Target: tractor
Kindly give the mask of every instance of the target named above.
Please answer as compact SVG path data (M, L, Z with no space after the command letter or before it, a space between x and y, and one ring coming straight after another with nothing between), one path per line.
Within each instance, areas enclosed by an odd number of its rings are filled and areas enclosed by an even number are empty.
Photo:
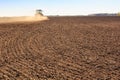
M36 11L35 17L39 17L43 16L42 11L41 9L37 10Z

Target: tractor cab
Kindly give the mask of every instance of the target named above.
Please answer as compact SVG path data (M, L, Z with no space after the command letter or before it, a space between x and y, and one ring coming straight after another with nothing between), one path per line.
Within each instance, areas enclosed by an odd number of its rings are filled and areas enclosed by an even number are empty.
M36 12L35 16L38 17L43 16L42 11L43 10L36 10Z

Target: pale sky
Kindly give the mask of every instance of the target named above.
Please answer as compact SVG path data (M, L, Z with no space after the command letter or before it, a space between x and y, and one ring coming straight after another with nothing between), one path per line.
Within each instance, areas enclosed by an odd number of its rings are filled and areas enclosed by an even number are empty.
M0 0L0 16L23 16L34 15L36 9L41 9L45 12L42 12L46 15L85 15L95 13L115 13L120 12L120 0Z

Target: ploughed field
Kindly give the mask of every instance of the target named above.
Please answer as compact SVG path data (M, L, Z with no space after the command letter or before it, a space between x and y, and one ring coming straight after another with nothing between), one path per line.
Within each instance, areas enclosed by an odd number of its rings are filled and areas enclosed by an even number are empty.
M50 17L48 21L37 22L33 22L9 23L0 23L0 80L120 80L120 17Z

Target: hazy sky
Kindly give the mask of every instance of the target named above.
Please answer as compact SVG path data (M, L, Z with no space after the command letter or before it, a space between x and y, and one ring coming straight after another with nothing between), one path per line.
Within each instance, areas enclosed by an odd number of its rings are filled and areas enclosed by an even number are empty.
M80 15L94 13L113 13L120 12L120 0L0 0L0 16L19 16L30 15L34 15L34 11L37 9L41 9L45 12L42 12L46 15Z

